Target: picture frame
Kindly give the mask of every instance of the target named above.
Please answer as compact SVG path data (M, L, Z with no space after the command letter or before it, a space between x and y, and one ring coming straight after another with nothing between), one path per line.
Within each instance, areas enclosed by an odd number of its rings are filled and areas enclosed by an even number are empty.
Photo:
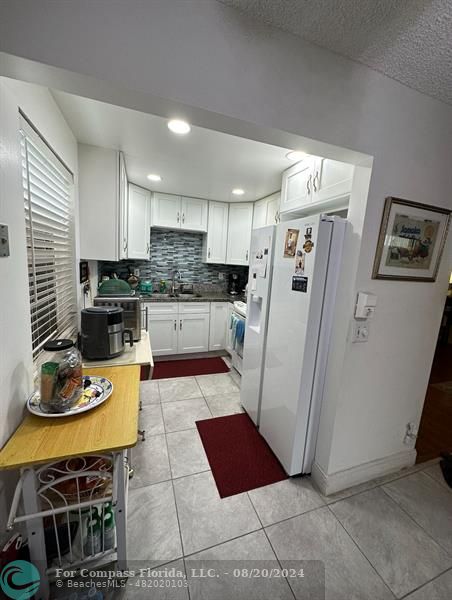
M372 274L373 279L397 280L427 282L435 282L449 230L451 210L393 197L386 197Z

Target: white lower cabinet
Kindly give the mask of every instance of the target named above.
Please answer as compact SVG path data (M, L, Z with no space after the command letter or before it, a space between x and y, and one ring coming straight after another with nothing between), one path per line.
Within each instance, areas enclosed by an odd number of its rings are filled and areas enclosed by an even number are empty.
M230 354L232 353L232 331L230 328L231 317L233 312L233 304L234 303L231 302L227 303L227 311L226 334L226 340L225 347L226 351Z
M212 302L210 310L210 323L209 346L209 351L222 350L226 348L228 315L228 307L230 303L226 302Z
M210 314L198 314L180 314L178 320L178 354L201 352L207 352L209 349L209 330Z
M156 356L183 354L212 351L227 349L229 334L228 329L232 304L228 302L184 302L178 303L170 302L148 303L148 328L152 352Z
M148 327L152 352L154 356L177 354L178 350L178 315L164 314L154 314L150 313L148 320Z

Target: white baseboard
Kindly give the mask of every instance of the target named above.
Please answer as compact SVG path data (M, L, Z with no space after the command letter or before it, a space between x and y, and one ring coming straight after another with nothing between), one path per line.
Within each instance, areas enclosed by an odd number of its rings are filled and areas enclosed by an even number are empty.
M386 457L366 463L341 471L327 475L315 461L312 467L311 476L321 492L327 496L346 489L355 485L361 484L410 466L415 463L417 454L415 448Z

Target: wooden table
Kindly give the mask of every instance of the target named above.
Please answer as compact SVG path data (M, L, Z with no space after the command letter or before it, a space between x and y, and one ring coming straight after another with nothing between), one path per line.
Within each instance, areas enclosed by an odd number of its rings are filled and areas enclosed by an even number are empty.
M113 461L113 481L117 543L116 551L119 570L127 569L126 544L126 510L127 478L125 474L125 450L137 444L140 366L119 366L84 369L84 374L102 376L112 381L114 387L112 395L99 407L76 416L49 419L28 414L0 452L0 469L21 469L21 481L13 501L17 506L22 495L27 527L31 561L37 565L41 573L41 587L35 598L46 599L49 593L46 565L41 564L46 554L43 525L43 515L38 496L38 490L41 484L37 475L43 466L74 457L90 455L110 455Z
M139 366L117 366L119 367L84 368L84 374L104 377L112 381L114 388L111 397L98 407L85 413L69 417L49 419L36 416L28 413L15 432L0 452L0 469L15 469L93 453L120 450L134 446L137 442L137 433L139 402L139 389L140 371Z

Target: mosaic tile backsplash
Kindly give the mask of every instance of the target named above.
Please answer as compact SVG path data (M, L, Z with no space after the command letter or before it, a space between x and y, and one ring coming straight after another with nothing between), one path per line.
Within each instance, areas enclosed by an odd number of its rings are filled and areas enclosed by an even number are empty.
M214 284L220 288L226 288L229 274L238 273L243 288L247 281L248 275L248 267L216 264L207 264L202 262L202 250L203 234L162 229L152 229L150 257L150 261L130 260L125 260L118 262L99 261L99 275L109 275L113 272L117 273L120 278L126 278L129 273L129 269L140 268L140 279L150 279L157 283L160 279L171 280L174 270L178 270L181 274L181 281L186 283L201 284ZM224 273L224 280L219 280L219 273Z

